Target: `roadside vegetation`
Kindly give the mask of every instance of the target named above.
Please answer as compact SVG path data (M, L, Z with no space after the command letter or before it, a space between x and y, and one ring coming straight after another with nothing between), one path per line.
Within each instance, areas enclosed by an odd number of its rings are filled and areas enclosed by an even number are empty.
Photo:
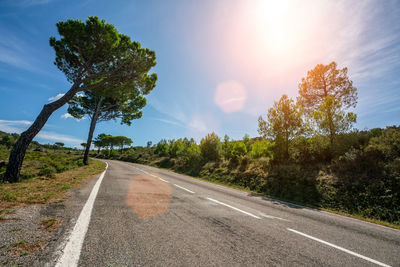
M240 140L232 140L226 135L223 139L212 132L200 140L199 144L192 139L162 140L155 145L148 141L147 147L134 147L119 152L111 150L109 144L101 143L102 136L97 136L99 150L91 155L102 158L109 158L150 165L169 169L215 182L252 191L256 193L296 203L352 215L400 228L400 127L393 126L362 131L352 128L357 119L356 114L346 111L357 104L357 90L348 77L346 68L337 69L336 62L326 65L318 65L303 78L299 85L299 96L296 101L284 95L269 108L266 116L258 119L260 137L252 138L246 135Z
M82 151L66 148L64 148L62 143L57 143L53 145L42 145L36 142L32 142L27 151L21 173L21 181L17 183L10 183L3 181L0 185L0 211L6 210L13 206L30 203L44 203L65 197L68 190L80 184L87 178L104 170L105 166L103 162L92 160L90 165L84 166L82 159ZM18 139L18 134L10 135L0 131L0 179L4 175L6 163L13 143Z

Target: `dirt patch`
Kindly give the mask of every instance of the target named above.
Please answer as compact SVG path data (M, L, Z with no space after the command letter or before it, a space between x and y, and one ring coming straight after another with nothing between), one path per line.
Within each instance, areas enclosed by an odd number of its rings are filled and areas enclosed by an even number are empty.
M147 175L143 175L135 178L131 181L126 197L126 203L140 218L145 219L160 215L165 213L168 209L169 203L171 196L171 187L167 184L163 182L158 179L151 177Z

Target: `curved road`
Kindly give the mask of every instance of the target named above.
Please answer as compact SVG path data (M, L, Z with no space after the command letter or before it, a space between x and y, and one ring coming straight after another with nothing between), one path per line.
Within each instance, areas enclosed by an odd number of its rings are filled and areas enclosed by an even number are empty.
M90 220L86 234L82 239L83 243L78 255L79 266L292 266L400 266L400 231L362 221L265 198L148 166L108 160L109 166L100 185L91 213L84 212Z

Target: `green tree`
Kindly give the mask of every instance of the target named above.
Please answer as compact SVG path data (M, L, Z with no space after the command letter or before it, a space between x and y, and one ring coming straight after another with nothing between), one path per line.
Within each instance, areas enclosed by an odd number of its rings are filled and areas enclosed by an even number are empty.
M328 65L318 64L313 70L308 71L306 79L304 77L299 85L299 94L298 101L310 115L313 111L326 112L323 126L324 130L329 129L330 142L332 147L337 132L335 130L342 127L339 125L335 125L335 111L342 113L342 108L345 109L356 106L357 102L357 90L353 85L347 74L347 68L337 69L337 64L333 62ZM332 98L329 100L325 99L328 97ZM340 109L336 108L340 105ZM336 104L337 101L341 104ZM325 128L326 125L329 128Z
M2 137L1 144L2 144L6 146L8 150L11 146L12 146L13 142L9 135L5 135Z
M272 147L273 149L274 143L268 140L258 140L252 144L250 155L252 158L257 159L263 157L273 158Z
M228 135L226 135L224 136L224 140L225 141L221 142L221 152L224 159L229 160L231 157L232 145L230 141L230 139Z
M131 120L141 118L142 114L141 110L146 104L146 100L143 95L147 94L154 88L155 83L146 85L149 87L142 87L138 88L130 85L126 88L122 88L118 93L107 96L107 91L98 93L89 91L82 95L76 96L69 102L68 113L72 115L73 117L81 119L86 115L90 118L91 122L87 140L87 146L85 150L83 162L86 166L88 163L88 157L94 131L97 123L103 121L120 119L122 124L131 125Z
M218 136L213 132L214 133L209 134L205 137L201 139L200 145L200 149L202 158L206 161L218 161L220 158L220 140Z
M259 125L258 132L264 137L273 137L278 144L282 140L284 147L284 158L287 159L289 158L289 146L290 140L300 135L304 130L302 117L303 113L300 105L294 103L294 101L284 94L278 102L275 101L273 106L268 111L267 118L266 122L261 115L258 120Z
M80 144L83 148L86 148L87 144L87 143L84 142Z
M324 101L319 105L318 109L312 112L312 117L316 123L319 127L323 134L328 134L330 137L330 142L332 146L334 138L337 134L348 132L356 121L356 114L349 112L347 113L343 111L342 106L342 102L337 98L329 96L324 99Z
M64 147L65 144L61 142L56 142L54 145L55 150L57 148L58 149Z
M156 146L154 153L159 155L162 156L166 156L169 150L169 146L166 140L164 139L163 139L159 141Z
M182 140L183 139L179 139L170 144L170 146L169 153L171 157L177 157L177 156L182 154L185 149L185 145Z
M154 51L141 47L140 43L131 41L130 37L119 33L114 26L96 17L90 17L84 22L77 20L69 20L57 23L57 27L61 38L57 40L54 36L50 38L50 46L54 48L56 54L55 65L65 74L68 81L72 83L71 87L60 99L45 105L39 115L28 129L23 132L11 151L4 179L10 182L18 182L20 171L27 148L33 139L43 127L52 113L72 99L78 92L95 90L102 88L111 94L119 92L121 88L140 87L146 87L150 84L154 84L157 78L155 74L147 74L156 63Z
M103 133L102 133L98 135L93 141L94 146L98 148L98 155L99 153L101 148L103 148L107 147L106 137L111 135L107 135Z

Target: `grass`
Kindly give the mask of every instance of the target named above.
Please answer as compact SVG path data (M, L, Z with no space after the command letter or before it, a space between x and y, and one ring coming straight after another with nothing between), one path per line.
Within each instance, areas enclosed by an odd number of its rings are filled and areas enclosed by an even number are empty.
M62 220L56 219L58 218L51 217L49 218L45 218L41 220L41 223L43 227L44 228L50 232L54 230L62 224Z
M37 169L40 169L38 161L34 160L32 161L28 160L25 164L29 166L28 171L25 168L25 174L29 173L30 178L22 180L21 182L11 184L7 183L0 184L0 207L2 210L1 214L5 214L9 211L11 207L23 204L40 203L47 203L55 200L64 199L67 195L67 191L72 188L82 184L85 179L103 171L105 167L105 163L91 159L88 166L79 166L75 164L76 160L70 156L70 160L66 159L66 155L56 156L56 153L50 156L55 156L55 159L60 158L64 158L63 164L66 164L71 161L73 165L65 168L75 168L61 172L43 176L38 175ZM42 166L47 163L50 166L48 158L41 158ZM36 169L32 167L36 165Z
M55 173L59 173L73 169L78 167L83 166L81 153L77 151L59 150L45 149L42 151L38 151L28 150L26 153L21 171L21 179L24 180L41 176L42 177L53 178ZM9 156L10 150L5 148L6 147L0 144L0 160L4 160L7 161ZM4 167L0 169L0 175L4 174L6 168Z

